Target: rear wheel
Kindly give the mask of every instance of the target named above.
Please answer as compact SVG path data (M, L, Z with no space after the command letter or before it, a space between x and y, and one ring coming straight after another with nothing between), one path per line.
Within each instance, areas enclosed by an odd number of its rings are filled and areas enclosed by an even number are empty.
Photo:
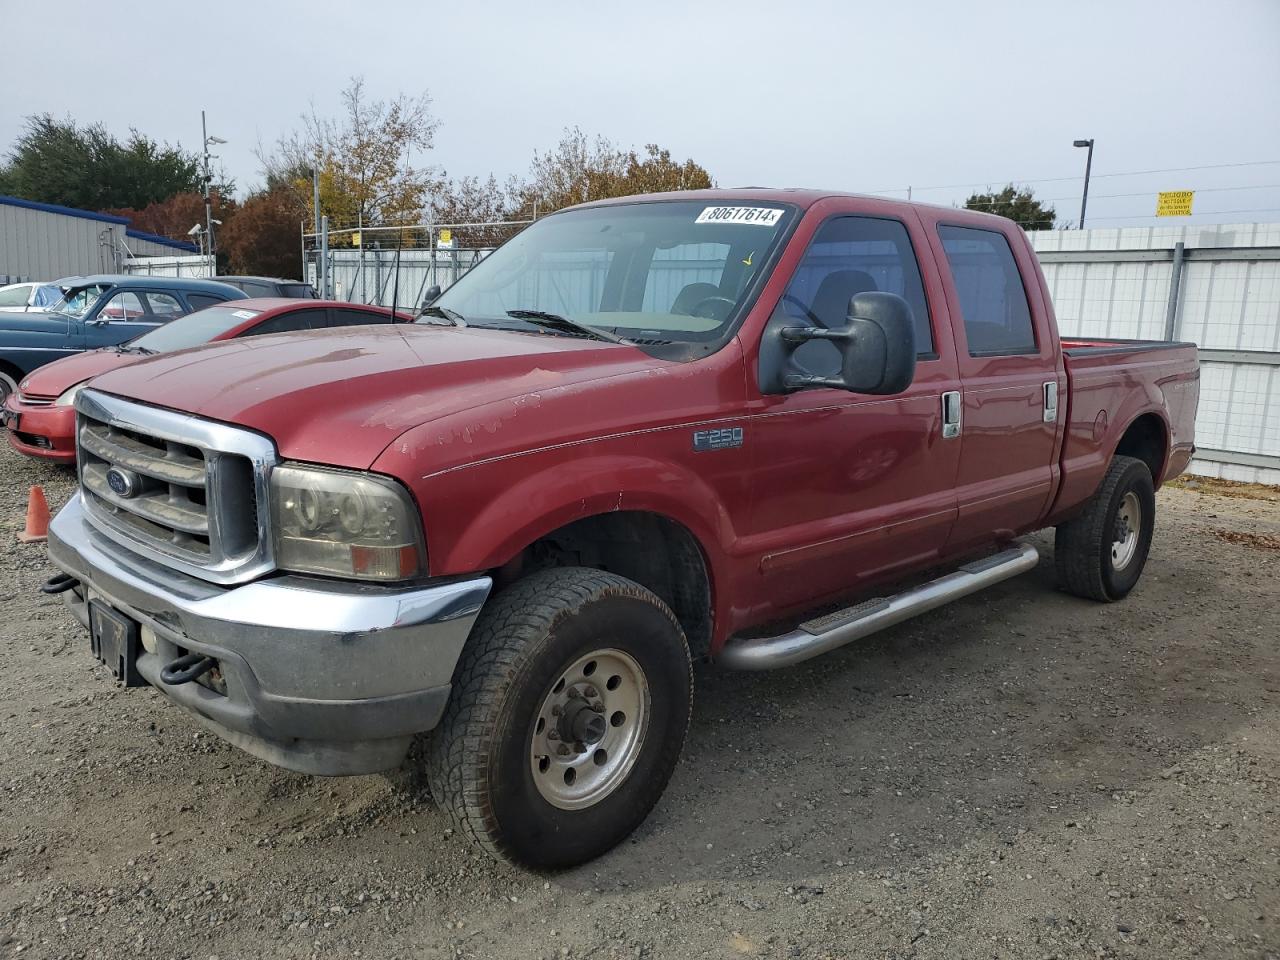
M616 845L643 821L667 784L682 747L691 712L692 670L686 640L672 612L652 592L620 576L586 568L559 568L535 573L498 594L483 610L456 670L454 692L440 726L431 734L427 751L427 774L432 793L462 829L493 855L535 867L567 867L592 859Z
M1145 566L1153 534L1155 505L1152 479L1146 463L1134 458L1117 456L1113 460L1098 491L1079 515L1056 527L1055 562L1060 583L1069 593L1101 601L1114 601L1123 598L1136 584Z

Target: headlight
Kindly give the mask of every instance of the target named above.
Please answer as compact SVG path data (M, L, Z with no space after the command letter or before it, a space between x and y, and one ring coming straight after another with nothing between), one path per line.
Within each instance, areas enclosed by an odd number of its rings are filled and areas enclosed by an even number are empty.
M55 406L69 406L74 404L76 398L79 393L85 386L87 381L74 385L59 395L55 402Z
M271 476L271 515L277 565L286 570L350 578L392 581L408 579L425 572L421 525L417 511L407 491L393 479L370 474L300 466L275 467Z

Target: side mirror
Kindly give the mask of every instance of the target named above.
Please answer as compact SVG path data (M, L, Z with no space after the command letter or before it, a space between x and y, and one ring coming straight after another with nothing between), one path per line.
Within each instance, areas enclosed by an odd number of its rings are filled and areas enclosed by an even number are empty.
M94 326L107 326L108 320L100 315L87 321L88 324Z
M421 306L421 310L429 307L442 293L441 287L436 283L426 289Z
M903 392L913 381L916 358L916 349L913 318L910 306L899 296L881 291L855 294L850 300L847 325L838 329L795 325L795 319L783 316L768 324L761 350L761 386L765 393L782 393L811 388L831 388L875 395L889 395ZM812 340L829 340L840 352L842 361L840 377L815 376L800 369L791 357L798 347Z

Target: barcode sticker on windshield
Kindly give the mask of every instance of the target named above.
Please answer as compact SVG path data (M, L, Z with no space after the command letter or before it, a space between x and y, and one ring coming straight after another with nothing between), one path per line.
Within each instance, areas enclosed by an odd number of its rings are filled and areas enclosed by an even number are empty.
M711 206L704 209L695 220L696 224L715 223L748 224L774 227L784 213L784 209L735 206Z

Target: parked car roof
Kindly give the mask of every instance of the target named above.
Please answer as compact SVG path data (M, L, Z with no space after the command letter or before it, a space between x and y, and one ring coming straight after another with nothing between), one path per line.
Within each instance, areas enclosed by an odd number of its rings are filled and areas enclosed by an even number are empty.
M307 281L278 278L251 276L225 275L215 277L216 280L238 287L251 295L259 295L268 290L278 295L290 297L294 299L318 299L318 295L313 286Z
M102 274L59 279L56 284L62 288L88 286L99 284L116 286L125 285L138 288L176 289L195 292L202 291L224 295L234 293L233 299L243 298L243 291L231 285L201 278L187 278L129 274Z

